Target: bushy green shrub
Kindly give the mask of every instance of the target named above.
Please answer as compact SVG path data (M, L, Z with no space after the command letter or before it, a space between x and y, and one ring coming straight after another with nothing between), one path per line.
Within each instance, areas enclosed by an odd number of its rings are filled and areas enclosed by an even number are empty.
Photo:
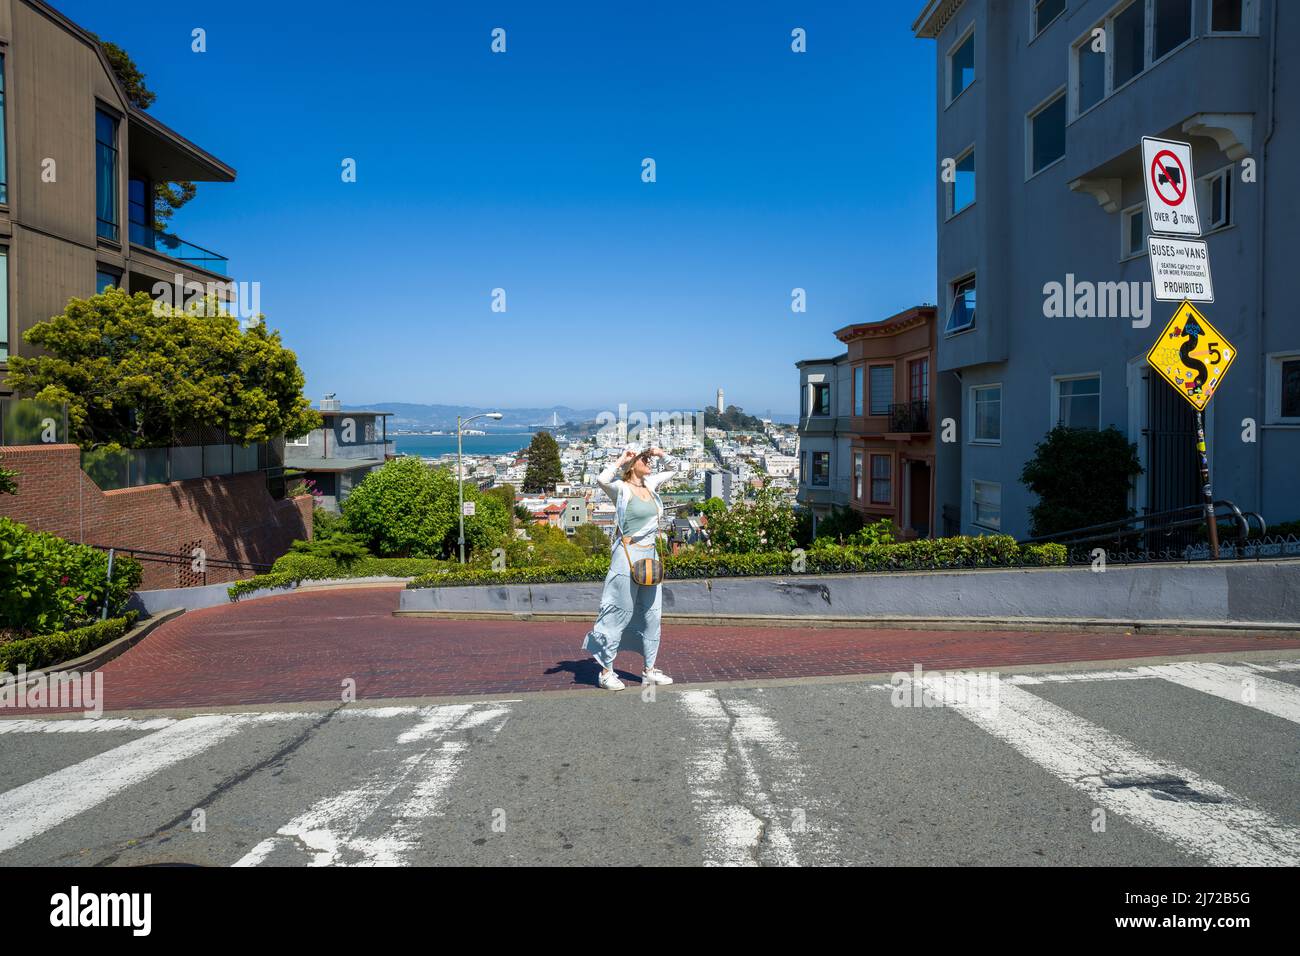
M69 542L52 534L32 531L9 518L0 518L0 631L12 631L24 635L48 634L77 627L95 618L106 605L111 616L120 614L132 592L140 583L143 573L138 561L123 555L115 556L113 579L108 581L108 554L98 549Z
M136 612L129 612L123 616L93 623L81 628L15 640L0 645L0 672L16 673L20 664L30 670L53 666L79 657L124 635L137 619Z
M1021 480L1039 499L1030 510L1032 536L1041 537L1130 517L1134 512L1128 505L1128 496L1134 479L1143 473L1135 445L1113 425L1101 430L1074 428L1058 425L1035 448L1035 454L1023 467Z

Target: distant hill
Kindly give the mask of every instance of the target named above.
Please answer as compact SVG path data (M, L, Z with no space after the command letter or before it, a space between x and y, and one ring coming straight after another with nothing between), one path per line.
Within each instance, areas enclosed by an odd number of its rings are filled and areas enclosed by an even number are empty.
M717 428L729 431L737 430L742 431L762 431L763 425L759 418L745 414L739 406L729 405L723 413L719 414L713 406L704 408L705 420L705 427Z

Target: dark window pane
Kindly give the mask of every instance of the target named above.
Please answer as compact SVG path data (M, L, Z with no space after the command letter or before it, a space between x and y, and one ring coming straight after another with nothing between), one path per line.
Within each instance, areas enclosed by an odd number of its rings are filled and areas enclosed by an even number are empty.
M1035 33L1041 32L1065 7L1065 0L1039 0L1035 9L1036 19Z
M1154 8L1155 16L1154 30L1153 61L1160 58L1190 38L1191 34L1191 0L1155 0Z
M973 151L956 164L956 177L953 186L952 210L954 213L963 209L975 201L975 155Z
M1283 417L1292 418L1300 418L1300 360L1289 360L1282 363L1281 380L1281 413Z
M1065 98L1062 96L1035 115L1032 121L1032 171L1036 172L1063 156L1065 151Z
M976 287L974 279L955 285L953 305L945 327L945 333L951 333L971 327L974 323L976 311Z
M950 74L950 99L954 98L973 82L975 74L974 59L974 33L951 55Z
M1093 52L1091 40L1078 48L1078 98L1077 109L1081 113L1101 100L1105 91L1105 52Z
M1212 9L1211 30L1218 32L1239 32L1244 28L1243 19L1243 0L1213 0Z
M870 415L889 415L889 406L893 403L894 389L894 368L890 366L877 366L870 369Z
M1143 0L1137 0L1114 18L1114 86L1117 87L1141 73L1144 69L1145 29L1145 13Z

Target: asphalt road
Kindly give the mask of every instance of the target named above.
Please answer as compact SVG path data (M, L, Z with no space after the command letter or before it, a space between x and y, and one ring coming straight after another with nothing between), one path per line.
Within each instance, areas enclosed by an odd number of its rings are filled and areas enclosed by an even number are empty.
M608 864L864 865L1300 865L1300 655L1228 655L1110 671L1064 665L969 677L923 675L919 686L881 676L673 686L646 700L635 683L619 694L589 690L475 699L271 706L234 711L0 721L0 865Z

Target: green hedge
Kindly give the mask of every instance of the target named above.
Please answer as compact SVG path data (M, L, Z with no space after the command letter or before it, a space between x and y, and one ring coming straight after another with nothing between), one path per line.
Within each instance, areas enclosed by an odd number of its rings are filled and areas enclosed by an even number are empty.
M803 573L817 574L881 571L932 570L950 568L1035 566L1063 566L1067 560L1067 548L1057 544L1019 546L1011 536L988 536L929 539L868 547L823 544L805 552ZM417 578L408 584L408 589L465 585L521 584L602 580L608 572L609 560L604 556L559 567L511 568L501 571L462 569L454 565ZM676 579L782 575L794 573L792 556L784 552L756 552L741 554L713 554L691 551L665 558L665 578Z
M231 601L258 590L291 587L305 580L318 580L384 576L408 578L429 574L448 563L442 560L430 558L383 558L368 556L347 562L341 562L318 556L291 552L277 559L268 573L235 583L227 589Z
M132 610L123 616L99 622L73 630L15 640L0 645L0 672L16 673L18 665L24 665L29 670L44 668L72 660L123 636L134 624L138 615Z

